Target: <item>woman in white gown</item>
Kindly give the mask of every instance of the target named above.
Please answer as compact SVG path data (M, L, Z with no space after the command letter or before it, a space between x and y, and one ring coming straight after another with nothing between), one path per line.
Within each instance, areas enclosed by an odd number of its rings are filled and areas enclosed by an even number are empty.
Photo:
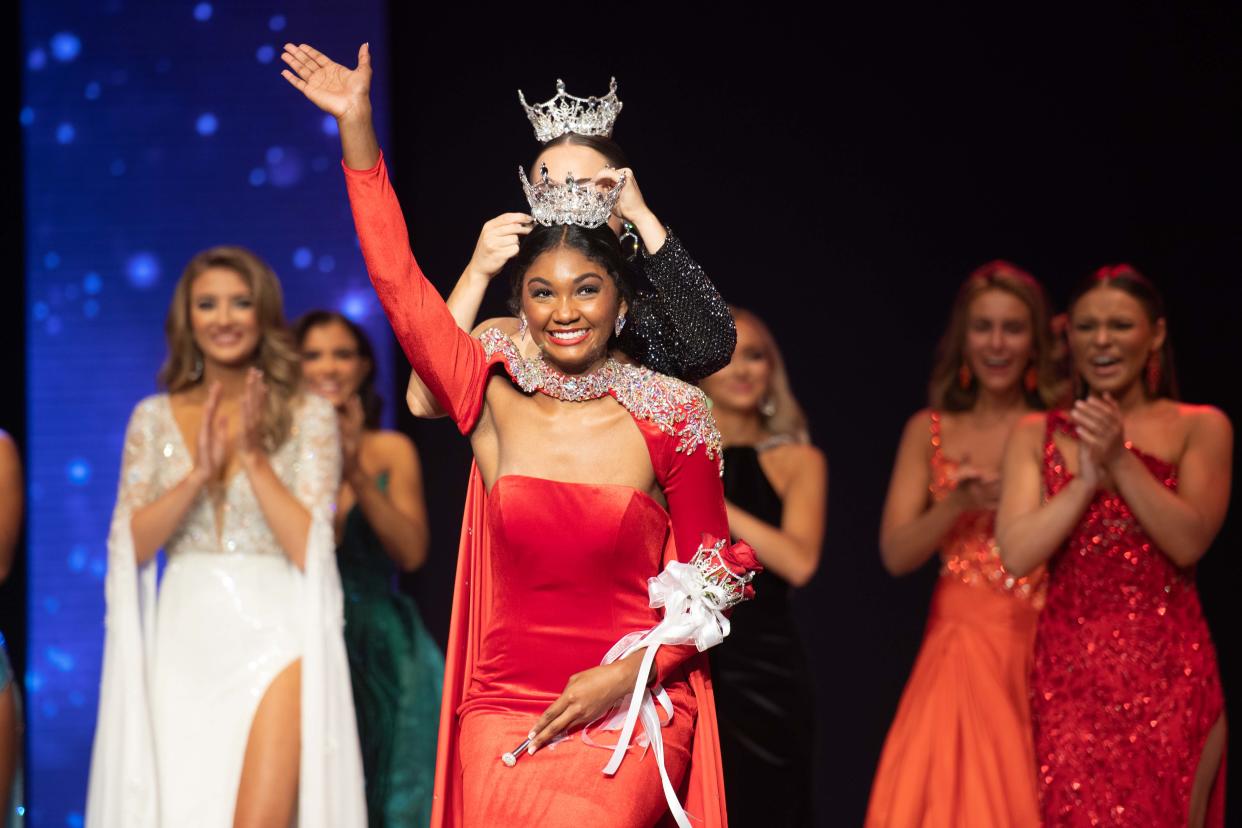
M175 290L165 327L170 352L159 377L167 392L146 398L136 406L127 429L118 497L109 537L105 655L86 818L88 828L278 826L349 828L365 825L364 787L342 630L342 596L334 556L332 509L341 471L336 413L325 399L299 394L297 354L285 330L279 282L265 263L243 248L217 246L191 259ZM155 557L162 546L168 559L157 597Z

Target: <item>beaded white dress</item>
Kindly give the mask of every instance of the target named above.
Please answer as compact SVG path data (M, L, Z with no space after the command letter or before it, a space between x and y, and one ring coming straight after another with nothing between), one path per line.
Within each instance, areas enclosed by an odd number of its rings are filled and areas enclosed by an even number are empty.
M366 825L363 776L343 636L342 592L335 563L332 512L341 470L336 413L327 401L309 395L297 405L289 438L270 458L273 471L313 516L303 571L290 562L271 533L245 473L237 472L226 482L218 526L216 502L204 491L165 546L167 564L157 592L155 562L136 566L130 524L132 513L182 480L192 467L192 458L174 418L167 394L145 398L133 412L126 435L119 493L110 530L105 652L86 816L87 828L139 827L222 828L231 827L243 759L253 716L271 681L297 659L301 658L301 745L297 828L349 828Z

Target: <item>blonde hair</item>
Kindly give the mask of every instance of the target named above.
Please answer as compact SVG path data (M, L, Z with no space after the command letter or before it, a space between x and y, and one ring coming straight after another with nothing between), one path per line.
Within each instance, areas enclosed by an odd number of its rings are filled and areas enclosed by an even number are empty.
M770 376L767 401L772 409L772 414L761 414L766 430L774 437L800 443L810 443L806 417L792 390L779 346L767 325L754 313L736 306L729 306L735 322L744 320L754 326L763 341L770 367Z
M175 287L165 324L168 353L157 380L169 393L182 392L202 383L202 355L195 342L190 320L191 290L194 280L205 271L214 268L224 268L236 272L251 291L260 331L260 339L252 358L255 366L262 370L268 390L262 426L265 446L272 452L288 438L292 417L291 405L298 393L300 377L300 364L297 350L286 327L280 283L268 264L248 249L238 246L218 246L198 253L189 261Z
M964 360L964 348L971 304L980 295L989 290L1000 290L1017 298L1028 308L1031 317L1033 350L1032 363L1036 371L1036 387L1032 390L1024 386L1023 390L1028 404L1037 409L1047 409L1063 396L1064 378L1056 360L1050 324L1049 304L1043 287L1033 276L1005 260L994 260L983 265L970 274L960 287L951 310L948 326L940 341L928 388L929 406L935 410L964 411L974 407L978 392L978 382L973 378L965 389L960 385L959 376Z

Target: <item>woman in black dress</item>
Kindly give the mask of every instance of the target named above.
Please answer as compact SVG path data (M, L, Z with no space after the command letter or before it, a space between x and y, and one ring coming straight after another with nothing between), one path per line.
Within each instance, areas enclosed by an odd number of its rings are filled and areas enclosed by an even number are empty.
M740 826L803 826L812 824L810 795L814 736L813 695L806 660L789 607L790 588L806 585L818 568L826 516L827 466L823 453L809 442L803 413L792 393L777 345L767 327L752 313L733 308L738 342L730 364L700 383L710 398L724 442L724 485L731 535L748 539L766 569L755 578L756 599L734 609L730 637L710 652L730 821Z

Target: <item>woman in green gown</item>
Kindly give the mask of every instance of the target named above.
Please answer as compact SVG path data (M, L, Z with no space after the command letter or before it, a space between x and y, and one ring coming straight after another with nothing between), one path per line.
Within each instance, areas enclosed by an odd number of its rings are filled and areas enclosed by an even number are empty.
M420 466L415 446L403 433L379 429L380 401L374 389L375 362L371 345L363 330L345 316L329 311L312 311L296 322L295 333L302 356L303 380L307 388L331 400L339 412L343 461L336 516L337 556L345 599L345 635L364 766L370 828L424 828L429 824L444 657L425 629L414 602L394 587L398 571L413 572L425 562L428 544L428 526Z

